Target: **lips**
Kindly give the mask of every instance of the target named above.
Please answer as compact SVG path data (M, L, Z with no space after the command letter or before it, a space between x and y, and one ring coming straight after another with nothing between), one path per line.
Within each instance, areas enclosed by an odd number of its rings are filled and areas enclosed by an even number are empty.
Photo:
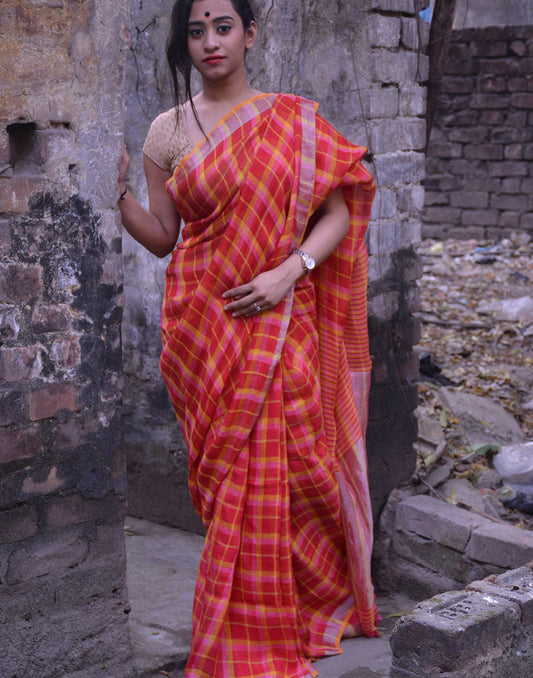
M204 58L204 62L208 64L213 65L220 63L223 59L224 57L220 55L212 55Z

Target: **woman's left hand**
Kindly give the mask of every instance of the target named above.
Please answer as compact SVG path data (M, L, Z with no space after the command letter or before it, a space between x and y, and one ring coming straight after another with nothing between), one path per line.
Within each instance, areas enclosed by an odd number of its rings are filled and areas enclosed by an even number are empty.
M296 281L302 274L302 268L298 256L289 257L281 266L260 274L249 283L234 288L227 291L222 295L224 299L234 299L225 306L225 310L232 313L233 317L249 317L274 308L287 294Z

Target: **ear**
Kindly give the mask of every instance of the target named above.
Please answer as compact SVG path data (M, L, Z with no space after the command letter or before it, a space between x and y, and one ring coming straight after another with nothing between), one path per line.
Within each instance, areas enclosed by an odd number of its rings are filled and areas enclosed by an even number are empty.
M252 48L256 40L258 29L256 22L252 21L250 25L246 30L245 37L245 47L247 51Z

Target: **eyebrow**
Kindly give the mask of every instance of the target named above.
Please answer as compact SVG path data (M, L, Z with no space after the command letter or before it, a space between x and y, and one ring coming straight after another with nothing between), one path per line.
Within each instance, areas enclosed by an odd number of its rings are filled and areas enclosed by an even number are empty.
M222 16L211 19L215 22L226 21L231 20L229 21L234 21L234 17L227 15L229 16ZM202 25L206 22L202 21L190 21L192 22L188 22L188 26L197 25Z

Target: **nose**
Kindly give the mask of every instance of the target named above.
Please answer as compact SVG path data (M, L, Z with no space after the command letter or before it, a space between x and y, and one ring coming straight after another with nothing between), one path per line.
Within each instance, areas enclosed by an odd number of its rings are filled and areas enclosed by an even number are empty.
M219 45L218 34L215 27L209 27L206 32L204 46L206 50L211 51L215 50Z

